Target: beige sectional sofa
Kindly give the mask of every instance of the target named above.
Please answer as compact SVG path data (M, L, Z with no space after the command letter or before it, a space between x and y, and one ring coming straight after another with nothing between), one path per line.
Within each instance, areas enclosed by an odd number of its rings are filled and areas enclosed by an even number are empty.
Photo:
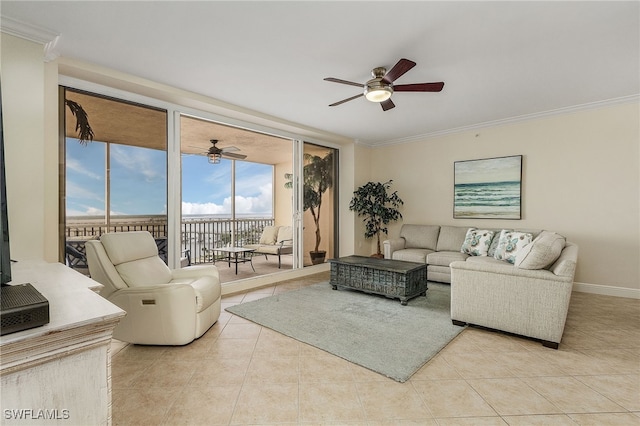
M415 262L427 264L427 280L451 284L451 318L455 324L473 324L539 339L545 346L557 348L563 332L571 294L579 247L554 232L538 230L506 230L483 227L470 232L470 227L404 224L398 237L383 242L385 258Z

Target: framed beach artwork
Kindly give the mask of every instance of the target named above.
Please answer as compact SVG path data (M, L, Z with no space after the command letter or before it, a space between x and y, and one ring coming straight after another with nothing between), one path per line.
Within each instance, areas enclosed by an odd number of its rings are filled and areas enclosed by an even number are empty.
M522 154L517 156L461 161L454 162L454 218L521 219L521 193L522 171Z

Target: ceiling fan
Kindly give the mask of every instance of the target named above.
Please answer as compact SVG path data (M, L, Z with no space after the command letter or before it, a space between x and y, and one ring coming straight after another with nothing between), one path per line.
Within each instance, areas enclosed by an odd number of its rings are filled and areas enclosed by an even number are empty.
M396 106L390 98L394 92L440 92L444 86L444 82L423 83L396 85L392 83L416 65L413 61L402 58L388 71L383 67L377 67L372 70L372 79L363 84L330 77L323 80L327 81L355 86L364 88L363 93L348 98L329 105L330 106L336 106L363 96L368 100L372 102L379 102L384 112Z
M215 164L219 163L222 157L233 159L244 159L248 156L241 154L234 153L237 151L240 151L240 149L234 146L222 148L217 147L218 139L211 139L210 141L212 144L207 153L208 158L210 163Z

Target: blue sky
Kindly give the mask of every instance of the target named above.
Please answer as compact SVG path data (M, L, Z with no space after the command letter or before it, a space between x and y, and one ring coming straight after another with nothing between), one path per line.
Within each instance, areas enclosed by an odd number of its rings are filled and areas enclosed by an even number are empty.
M166 188L166 153L162 151L112 144L111 149L111 213L127 215L166 214L167 209ZM93 142L83 146L74 139L67 139L66 165L67 169L66 184L67 216L103 215L105 207L105 143ZM204 156L186 155L182 157L183 177L183 193L182 210L184 215L231 214L231 161L223 159L220 164L211 165ZM272 166L240 161L236 161L236 214L271 216L272 208Z
M182 155L182 162L183 178L182 207L183 215L204 214L231 214L231 160L222 159L220 163L215 165L209 164L205 156L191 155ZM272 196L273 166L241 161L236 161L236 214L249 215L272 216Z

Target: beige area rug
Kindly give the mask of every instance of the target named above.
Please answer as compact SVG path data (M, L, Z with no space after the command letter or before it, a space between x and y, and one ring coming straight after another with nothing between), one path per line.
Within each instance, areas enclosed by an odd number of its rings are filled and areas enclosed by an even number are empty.
M398 300L345 289L333 290L327 281L292 291L233 306L225 310L229 312L313 346L400 382L405 382L465 328L452 325L450 317L450 286L430 282L426 297L420 296L410 300L406 306L402 306Z

